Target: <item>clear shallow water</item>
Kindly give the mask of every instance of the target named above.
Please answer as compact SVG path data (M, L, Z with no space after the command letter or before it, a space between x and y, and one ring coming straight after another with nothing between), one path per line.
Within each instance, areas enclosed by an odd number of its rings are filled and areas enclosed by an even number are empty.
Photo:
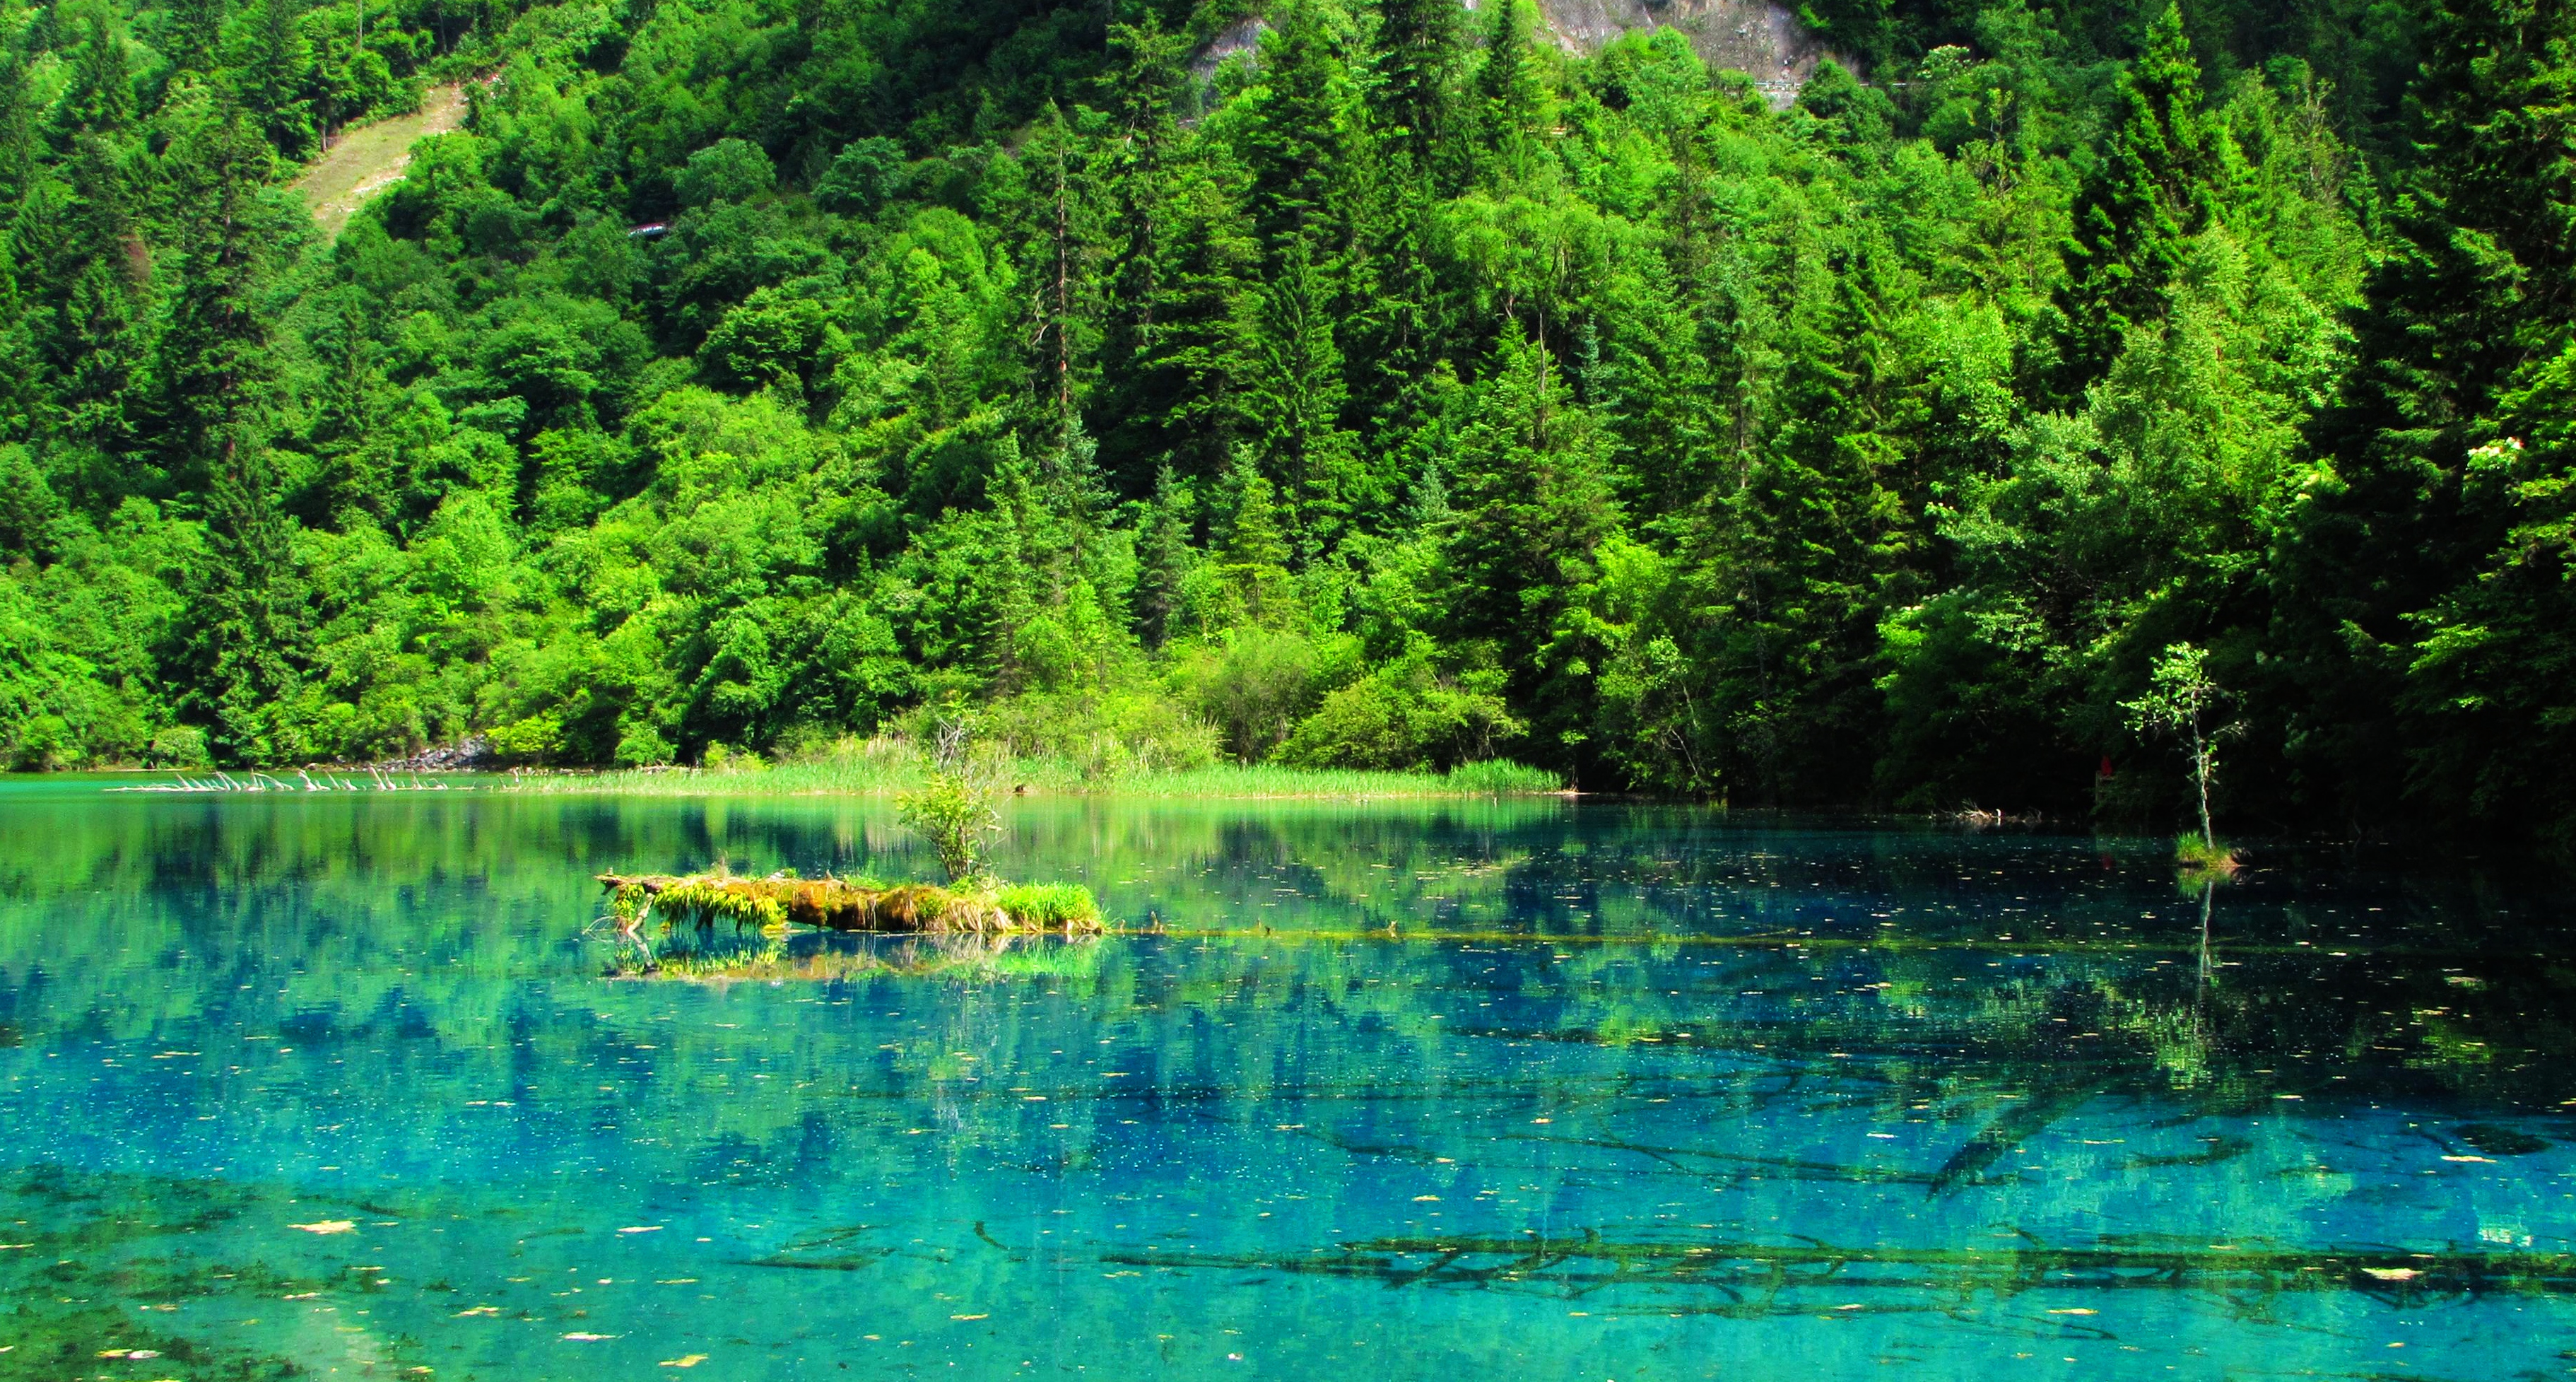
M593 872L705 866L926 874L879 805L443 795L210 799L123 795L55 779L0 785L0 1286L0 1378L341 1376L519 1378L688 1377L1518 1378L2568 1376L2576 1337L2576 974L2557 897L2317 863L2259 873L2206 899L2178 889L2153 846L1913 827L1797 829L1740 815L1602 805L1024 803L1013 815L1006 874L1090 881L1117 920L1164 933L986 953L801 941L777 980L608 979Z

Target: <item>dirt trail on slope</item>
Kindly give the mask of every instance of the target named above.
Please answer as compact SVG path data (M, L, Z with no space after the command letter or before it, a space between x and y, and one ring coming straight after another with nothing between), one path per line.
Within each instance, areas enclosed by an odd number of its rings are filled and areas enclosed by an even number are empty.
M339 141L312 163L294 185L326 239L335 238L356 210L371 196L400 180L409 163L412 145L419 139L460 129L467 108L462 86L450 83L425 92L420 110L345 130Z

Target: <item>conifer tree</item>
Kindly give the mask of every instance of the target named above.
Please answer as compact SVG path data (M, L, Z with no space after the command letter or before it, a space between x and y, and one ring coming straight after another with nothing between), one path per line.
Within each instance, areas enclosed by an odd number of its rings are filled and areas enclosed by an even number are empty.
M179 293L161 344L159 372L167 393L163 420L183 474L200 487L209 559L199 597L206 612L193 637L199 705L212 725L217 751L240 762L278 761L302 750L279 711L293 694L306 595L271 434L278 377L259 297L267 276L270 228L262 224L259 191L271 168L271 153L241 109L229 106L178 150L178 176L187 213Z
M1287 607L1289 546L1274 485L1261 471L1245 447L1238 447L1216 489L1211 543L1228 587L1240 605L1239 618L1253 624L1276 623L1293 612Z
M2576 86L2576 9L2563 0L2447 0L2440 9L2428 58L2407 103L2409 135L2415 154L2392 217L2397 242L2375 277L2362 327L2364 357L2338 437L2373 432L2420 459L2453 465L2469 445L2461 428L2490 409L2517 370L2554 352L2576 320L2576 163L2564 144L2563 104Z
M26 56L15 42L0 42L0 206L14 207L26 195L36 165L36 114L29 85Z
M2087 181L2074 209L2074 230L2067 254L2070 280L2062 298L2068 324L2061 374L2063 395L2074 396L2106 369L2133 325L2162 315L2165 291L2182 261L2184 242L2207 224L2216 207L2211 178L2219 134L2201 112L2200 78L2176 3L2169 3L2150 24L2145 49L2120 79L2118 122L2095 174Z
M1162 277L1169 227L1166 211L1168 161L1180 130L1176 107L1188 85L1186 36L1164 33L1150 11L1143 24L1114 26L1109 37L1116 66L1110 100L1116 115L1115 145L1103 162L1110 178L1113 297L1118 307L1111 315L1106 356L1128 361L1149 348L1155 309L1164 287Z
M1497 179L1518 183L1532 176L1550 118L1548 88L1538 34L1540 19L1533 0L1494 0L1485 46L1473 87L1480 141Z
M300 27L300 0L264 0L248 36L249 47L238 70L237 97L257 117L262 132L279 151L292 158L303 154L313 140L311 101L305 95L311 72L310 50Z
M55 273L70 280L60 288L59 306L42 325L42 351L56 385L55 427L63 438L93 448L94 458L70 489L102 509L127 490L128 478L108 458L122 452L131 439L127 416L128 392L139 374L145 345L142 312L151 277L149 252L136 222L128 172L116 146L97 133L78 135L72 165L71 234L63 244Z
M1277 476L1290 508L1292 526L1309 554L1338 535L1354 501L1350 435L1340 427L1340 411L1347 395L1324 278L1304 240L1290 241L1275 279L1246 295L1237 356L1235 400L1244 434L1249 436L1265 473Z
M73 61L71 79L58 108L57 117L68 134L121 134L132 125L138 112L124 30L104 5L91 8L85 18L84 40Z
M208 476L224 456L261 447L278 377L259 296L269 271L269 232L259 194L272 166L271 154L241 107L229 106L177 150L175 178L183 194L181 283L157 354L167 422L162 443L179 469L192 476Z
M276 762L300 756L304 747L282 711L298 685L295 655L305 637L306 586L293 549L297 529L286 514L276 455L265 445L228 445L215 459L204 501L208 563L198 597L206 618L195 633L202 670L198 685L201 704L214 725L217 751L240 763Z
M1288 0L1260 42L1259 100L1240 153L1253 178L1251 201L1255 229L1273 258L1284 253L1288 240L1301 238L1328 244L1335 240L1336 190L1352 154L1357 95L1344 46L1345 25L1329 0Z
M1225 511L1217 541L1220 555L1232 567L1268 572L1284 569L1291 555L1276 498L1276 488L1245 453L1239 452L1225 478L1223 500Z
M1176 634L1182 587L1197 558L1190 539L1195 520L1196 500L1191 490L1167 464L1159 470L1154 491L1139 518L1136 556L1139 570L1136 583L1135 610L1138 635L1148 649L1158 648Z
M1100 380L1090 412L1100 424L1107 470L1131 494L1143 489L1147 467L1165 464L1168 453L1157 446L1168 399L1158 396L1167 382L1160 367L1169 330L1166 315L1179 286L1177 229L1184 219L1172 204L1183 184L1172 160L1181 137L1178 104L1189 89L1186 35L1165 33L1150 10L1139 24L1111 27L1112 63L1105 95L1114 118L1108 149L1102 154L1105 256L1099 349Z
M0 232L0 438L19 440L30 434L35 417L46 401L38 385L38 371L34 366L35 345L29 327L29 315L19 279L16 235Z
M2394 245L2375 270L2342 405L2317 431L2328 469L2315 480L2279 572L2284 594L2277 655L2299 687L2291 728L2309 771L2336 783L2356 816L2398 801L2409 766L2418 792L2467 820L2552 818L2576 834L2565 689L2565 499L2576 463L2567 446L2576 413L2576 160L2567 155L2565 113L2576 96L2576 7L2563 0L2445 0L2435 14L2427 58L2406 107L2413 158L2391 218ZM2552 804L2530 814L2515 809L2538 796Z
M1592 554L1622 519L1607 478L1608 439L1591 413L1572 398L1562 371L1547 369L1544 349L1517 332L1507 332L1495 348L1471 416L1457 441L1440 580L1441 630L1453 639L1492 648L1512 687L1514 704L1532 707L1540 756L1561 763L1578 763L1589 755L1579 748L1592 715L1586 670L1542 655L1572 590L1589 579Z
M226 0L177 0L172 9L172 52L168 55L177 70L187 72L207 70L219 57L227 9Z
M1411 167L1446 188L1459 173L1447 155L1453 146L1459 80L1464 58L1464 10L1457 0L1379 0L1379 109L1384 122L1402 131L1396 143L1410 157Z
M104 257L91 259L74 282L63 306L56 344L63 354L60 428L63 434L111 453L123 451L131 439L125 412L127 395L139 365L140 325L134 294L120 266Z
M1050 101L1039 134L1023 153L1029 185L1025 215L1029 250L1023 276L1032 283L1030 332L1033 393L1057 430L1074 427L1077 405L1090 377L1098 333L1092 284L1096 212L1090 203L1096 179L1087 176L1095 149L1067 122L1062 107Z

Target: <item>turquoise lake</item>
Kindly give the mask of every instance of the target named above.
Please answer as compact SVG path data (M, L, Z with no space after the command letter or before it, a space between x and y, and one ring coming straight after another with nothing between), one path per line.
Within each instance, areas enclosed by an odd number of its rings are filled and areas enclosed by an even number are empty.
M2333 852L2274 861L2214 890L2179 885L2158 843L1569 801L1321 803L1024 800L1008 811L1005 876L1090 883L1125 935L1004 947L797 936L750 975L618 975L594 873L706 868L931 874L881 802L531 796L484 788L413 794L158 795L50 778L0 788L0 1379L1053 1377L1475 1379L2566 1378L2576 1357L2576 963L2564 893L2465 873L2408 874Z

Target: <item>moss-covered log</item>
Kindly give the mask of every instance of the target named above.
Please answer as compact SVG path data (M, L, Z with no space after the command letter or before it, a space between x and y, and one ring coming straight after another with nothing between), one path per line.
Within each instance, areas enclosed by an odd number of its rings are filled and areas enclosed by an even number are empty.
M669 923L732 920L739 925L778 926L790 923L836 931L917 934L1061 932L1068 935L1095 934L1105 929L1101 912L1088 889L1075 885L1009 886L952 889L920 884L879 885L867 880L807 879L784 874L754 879L718 874L681 875L598 875L609 895L612 914L627 928L639 927L649 915Z

